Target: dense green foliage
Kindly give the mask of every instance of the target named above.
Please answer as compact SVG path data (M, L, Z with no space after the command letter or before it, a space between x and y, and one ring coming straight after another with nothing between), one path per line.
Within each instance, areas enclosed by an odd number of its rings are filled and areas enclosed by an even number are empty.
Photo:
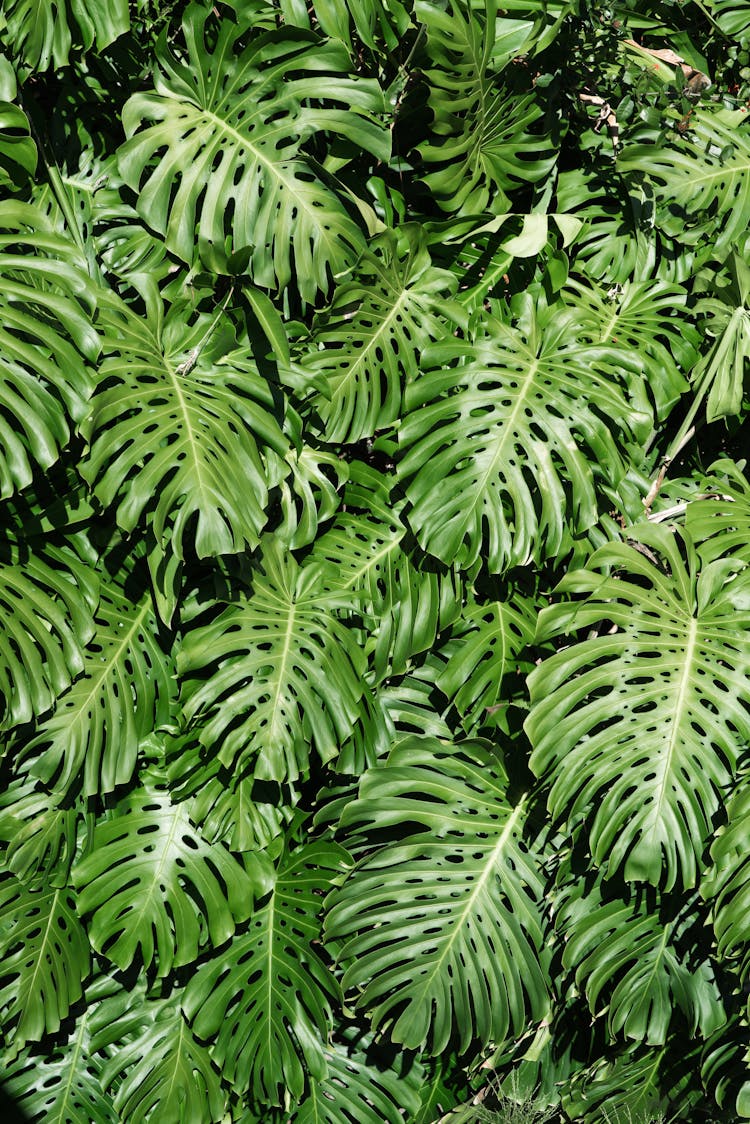
M750 344L750 16L743 0L354 0L232 0L214 5L124 0L3 0L0 9L0 710L4 752L0 815L0 1012L4 1087L30 1120L76 1124L387 1124L469 1120L527 1097L541 1120L750 1119L750 484L745 474Z

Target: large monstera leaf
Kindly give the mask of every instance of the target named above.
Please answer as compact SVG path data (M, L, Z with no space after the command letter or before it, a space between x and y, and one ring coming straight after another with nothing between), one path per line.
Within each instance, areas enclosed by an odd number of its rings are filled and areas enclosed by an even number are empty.
M6 1043L10 1043L11 1057L15 1056L24 1044L41 1040L46 1034L55 1034L83 993L82 985L90 970L90 951L86 934L77 916L71 890L48 887L33 889L24 886L15 876L5 874L0 882L0 955L3 959L0 974L0 1023Z
M354 278L337 287L331 307L315 323L307 351L300 358L301 369L326 378L327 393L316 398L316 406L322 422L322 432L327 442L356 442L395 422L401 413L403 387L417 372L421 352L427 344L448 334L461 319L460 308L450 301L458 282L448 271L433 268L428 251L415 240L405 256L399 255L394 239L382 240L378 252L369 252L359 261Z
M375 80L348 78L350 60L344 44L317 40L312 34L290 29L257 35L244 43L242 32L226 17L217 25L212 50L203 34L209 10L191 6L182 25L188 51L179 61L162 48L153 92L134 94L125 107L122 121L129 139L118 154L123 179L139 194L138 210L152 228L165 235L168 248L190 264L196 245L203 260L212 267L227 268L227 251L244 257L256 285L284 289L294 277L304 300L313 300L318 290L328 290L331 276L352 264L365 245L362 231L316 164L303 153L303 143L314 134L330 134L384 161L390 154L390 133L375 117L384 110L384 98Z
M162 323L136 316L120 304L112 313L107 357L100 368L98 388L82 430L91 448L81 471L103 505L115 504L118 525L128 533L145 521L159 542L170 531L170 552L183 559L189 543L200 557L235 553L254 546L265 523L270 475L275 483L274 467L287 450L273 391L244 350L237 350L230 324L221 309L212 316L191 317L185 305L176 304Z
M0 498L30 484L35 466L47 468L54 464L70 439L74 425L82 419L94 383L85 360L97 358L100 340L91 322L97 295L73 242L52 232L44 214L32 205L6 202L0 208Z
M566 302L583 323L593 342L614 345L642 358L646 383L655 403L657 419L663 419L689 387L682 372L690 370L696 362L699 335L686 316L687 288L659 280L631 282L614 286L608 292L570 279L562 294Z
M94 615L95 631L85 650L82 674L60 698L52 715L37 724L35 735L24 752L35 755L29 771L62 794L80 785L84 796L89 797L111 792L133 779L140 740L168 719L174 679L172 663L159 646L157 623L148 586L140 581L127 560L120 568L115 580L103 574L98 606Z
M165 977L173 968L193 963L204 945L220 946L234 933L236 922L246 919L252 911L253 898L263 886L257 872L250 873L221 845L210 846L191 822L184 804L174 803L161 785L157 775L145 775L140 786L120 801L108 818L100 819L93 832L89 848L75 865L72 878L79 891L78 907L82 915L89 914L88 933L93 947L122 969L129 967L138 955L148 968L154 961L157 974Z
M615 483L625 472L625 463L615 435L650 428L649 417L628 401L616 377L631 360L606 345L585 344L579 337L574 317L556 308L553 314L536 313L528 301L517 327L495 320L476 341L450 339L429 348L423 358L423 372L405 392L405 416L398 435L403 455L398 470L412 505L408 518L422 548L447 563L455 561L465 569L482 556L493 574L534 559L556 556L569 533L590 527L597 518L596 478Z
M444 745L436 739L412 737L397 743L385 764L369 769L362 781L358 799L345 806L340 829L370 846L340 889L332 897L326 923L327 938L346 967L342 986L359 990L358 1005L368 1011L373 1029L389 1028L392 1039L410 1049L426 1045L431 1054L440 1054L454 1035L462 1053L475 1041L497 1043L546 1012L546 988L541 962L543 939L540 904L543 882L534 857L522 844L525 804L510 804L504 767L489 745L478 741ZM378 842L379 832L394 832L404 842Z
M353 596L327 591L319 565L301 568L275 539L269 539L262 554L262 569L254 570L251 588L246 588L213 622L195 627L184 638L178 658L178 668L183 678L185 716L196 723L199 738L225 766L243 768L253 764L255 778L263 780L293 781L309 772L311 747L325 762L335 756L357 717L365 660L353 634L336 617L340 608L353 606Z
M225 1075L239 1090L249 1090L251 1100L262 1106L283 1104L286 1096L301 1098L307 1079L322 1080L326 1074L325 1044L331 1023L331 1001L338 995L338 986L319 951L321 896L340 879L349 862L345 850L332 843L312 842L280 859L267 900L254 912L247 931L235 937L231 944L199 967L185 990L182 1006L197 1036L214 1039L213 1055Z
M744 109L732 110L706 103L694 108L688 131L679 128L683 115L679 109L665 110L665 118L675 127L664 144L652 141L627 146L617 164L623 172L643 175L652 183L657 205L656 222L668 234L681 236L688 243L710 238L714 248L714 255L724 257L735 239L746 231L745 215L750 204L750 134Z
M0 545L0 719L0 726L7 728L26 722L52 708L56 699L83 670L85 662L83 648L94 632L93 616L97 587L96 577L71 550L36 543L37 552L30 551L28 542L22 547L10 543Z
M680 540L662 527L639 527L637 544L611 543L596 551L585 568L566 574L557 591L580 596L574 601L554 604L540 614L537 640L595 630L542 662L529 678L532 708L525 726L533 746L531 769L551 785L548 801L550 812L571 822L587 814L593 861L610 872L622 866L626 878L672 887L678 882L694 887L702 855L721 797L750 735L750 576L732 561L720 559L702 568L690 539L683 539L685 561L680 550Z
M430 85L429 103L434 115L431 138L419 147L425 164L440 166L425 176L425 182L443 209L461 214L477 214L487 210L506 211L511 210L506 192L521 183L535 183L549 173L555 159L548 139L525 132L540 117L540 109L532 97L517 97L501 88L499 73L511 57L528 52L533 28L527 20L497 20L497 6L493 1L474 6L462 0L450 0L447 9L431 0L417 0L416 13L427 30L429 57L434 65L425 71Z

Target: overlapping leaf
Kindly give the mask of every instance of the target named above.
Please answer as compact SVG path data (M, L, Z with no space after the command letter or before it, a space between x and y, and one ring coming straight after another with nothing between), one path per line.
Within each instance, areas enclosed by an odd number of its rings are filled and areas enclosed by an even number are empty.
M655 1046L665 1045L676 1011L680 1010L693 1033L706 1037L724 1022L725 1016L716 979L708 959L702 959L695 936L678 944L688 919L684 916L667 920L643 892L633 891L616 898L602 883L577 877L564 888L556 907L556 924L564 937L563 966L575 974L576 984L585 994L593 1016L606 1013L608 1031L613 1041L619 1035Z
M495 42L497 6L493 1L476 7L460 0L452 0L446 8L430 0L417 0L416 11L426 30L431 67L425 72L430 85L430 105L434 115L431 138L419 148L425 164L441 166L425 175L425 182L442 208L460 214L477 214L491 208L495 213L510 210L505 192L520 183L535 183L547 175L556 160L549 139L526 132L540 118L539 108L532 97L518 97L502 89L498 75L509 59L527 51L532 41L532 25L526 20L501 21L502 40Z
M81 915L89 915L88 932L92 946L121 968L127 968L138 955L147 967L154 961L158 975L167 975L173 967L194 963L202 946L221 944L234 934L236 922L249 917L259 884L222 845L209 845L190 821L184 804L174 804L153 777L145 776L140 786L120 801L109 818L97 822L89 848L73 869L73 880L79 890L78 905Z
M123 123L129 139L119 152L119 167L128 185L139 193L138 210L151 227L164 234L168 248L189 264L197 247L205 263L226 269L227 252L245 256L256 285L284 289L294 276L304 300L314 300L317 290L328 290L331 276L352 264L365 245L362 230L301 145L315 133L328 133L384 160L390 153L390 134L376 119L385 107L382 93L374 80L349 78L350 59L342 43L320 41L302 32L267 33L242 42L242 30L224 18L206 39L207 10L194 5L187 10L183 27L188 53L179 61L162 48L154 92L134 94L124 109Z
M86 934L76 914L73 897L69 890L48 887L29 889L13 875L5 874L0 883L0 1021L6 1041L10 1042L11 1057L15 1056L24 1044L41 1040L45 1035L55 1034L83 993L82 985L90 971L90 951Z
M119 1119L141 1124L157 1118L164 1124L184 1124L188 1121L216 1124L223 1119L227 1094L207 1046L195 1038L176 999L143 999L136 990L131 1006L97 1034L97 1044L101 1050L105 1040L110 1059L102 1069L101 1082L114 1090L113 1104Z
M462 598L458 574L417 566L403 546L407 528L399 518L404 504L391 499L391 480L362 464L352 464L352 476L345 492L345 511L337 516L334 525L315 543L312 558L327 562L327 581L332 589L365 596L361 606L373 626L370 633L373 663L378 679L405 671L411 657L426 650L434 643L437 633L457 616Z
M746 215L750 206L750 135L744 110L732 110L709 104L702 104L694 108L688 129L674 128L663 143L658 139L627 146L617 163L622 172L646 176L653 185L657 206L656 222L669 234L678 234L687 243L711 237L715 255L726 256L734 240L746 230ZM672 126L679 126L684 116L679 109L666 110L665 117Z
M30 484L35 465L46 468L55 463L71 435L71 422L80 422L94 382L84 359L97 357L100 341L91 321L96 294L73 243L51 231L42 211L28 204L5 202L0 207L0 441L0 496L5 497Z
M269 473L264 455L269 448L282 457L288 447L279 425L278 404L270 387L244 352L235 353L231 328L223 313L192 319L184 306L177 304L162 325L136 316L121 305L113 315L108 346L110 353L100 369L99 386L83 428L91 450L82 470L103 505L115 504L118 525L128 533L145 520L159 540L171 530L171 551L182 559L190 543L199 557L237 552L256 545L267 516Z
M0 724L6 728L28 721L50 709L56 700L85 666L83 647L94 631L92 610L96 600L97 579L71 550L49 547L30 554L27 546L3 545L0 549L0 661Z
M525 727L534 748L531 769L551 784L548 802L551 813L572 822L584 811L589 817L592 858L610 872L622 866L626 877L672 887L680 880L686 886L695 886L701 856L723 793L750 734L750 649L745 622L750 623L750 582L731 560L719 560L701 569L690 539L684 539L685 561L677 538L661 527L641 528L634 544L611 543L597 550L585 568L567 574L558 591L581 595L580 601L555 603L540 614L537 640L595 629L542 662L530 677L531 711ZM599 568L616 570L608 577Z
M31 772L62 793L80 784L85 797L108 793L133 779L140 740L168 719L173 688L173 666L160 647L150 592L124 562L116 581L104 577L94 618L95 631L85 650L82 674L60 699L53 714L37 725L37 731L24 752L36 755L30 766Z
M178 659L178 669L183 677L185 714L189 720L199 722L198 735L207 748L215 747L219 760L227 767L253 768L256 779L292 782L309 771L311 747L324 762L334 757L357 717L364 658L354 635L336 618L339 608L353 605L352 597L326 591L318 566L302 567L273 539L266 544L260 568L253 575L252 588L247 589L212 622L195 627L185 636Z
M645 415L627 401L615 374L631 361L606 346L587 345L578 337L575 320L556 309L552 316L537 315L528 303L518 328L495 320L475 342L452 340L432 346L423 358L423 373L406 391L404 419L398 434L403 455L398 470L412 504L408 519L422 547L446 563L456 561L465 569L482 556L491 572L558 554L568 531L580 531L592 525L597 515L596 476L615 483L624 473L625 463L616 438L649 424ZM584 382L587 388L585 400L578 390Z
M89 49L95 41L98 50L102 50L130 27L128 0L6 0L3 13L3 39L19 62L32 71L45 71L52 65L57 68L67 65L72 45Z
M374 1030L388 1027L393 1040L411 1049L425 1044L431 1054L441 1054L454 1034L463 1053L474 1040L500 1042L531 1019L541 1018L546 1009L546 987L540 962L543 941L539 903L542 890L541 872L521 841L526 808L509 803L504 767L489 746L478 741L445 746L436 739L413 737L397 743L385 764L370 769L363 778L358 799L346 805L341 828L369 844L370 853L361 859L330 903L326 924L327 938L340 949L339 957L345 966L344 987L359 990L358 1005L368 1012ZM379 832L398 831L397 840L377 846Z
M337 287L331 307L315 321L308 347L299 360L302 369L326 378L327 394L316 399L316 406L322 422L322 434L327 442L355 442L374 435L377 430L392 424L401 414L403 388L416 374L421 353L428 343L449 334L462 318L460 308L451 300L457 281L449 272L432 267L428 251L413 238L409 252L400 257L394 240L381 240L379 252L368 252L360 259L354 278Z
M301 1098L307 1078L320 1081L327 1074L324 1047L331 1021L331 1004L339 988L318 951L321 897L340 877L349 860L344 850L334 844L312 842L281 859L267 902L254 913L247 931L235 937L228 948L200 966L184 993L183 1007L196 1035L214 1040L213 1055L227 1078L239 1089L250 1091L251 1100L262 1106L282 1104L288 1095L295 1100Z

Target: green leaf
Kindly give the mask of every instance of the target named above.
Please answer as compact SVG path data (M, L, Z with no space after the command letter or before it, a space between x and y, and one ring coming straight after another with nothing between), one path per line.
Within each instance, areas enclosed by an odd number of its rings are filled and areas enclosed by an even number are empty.
M82 984L90 972L90 953L86 934L76 914L73 898L69 890L49 888L30 890L10 874L0 879L0 955L3 967L0 982L0 1009L4 1036L10 1044L10 1058L15 1057L23 1045L57 1033L62 1023L83 994Z
M686 528L698 545L699 554L705 562L731 557L746 564L750 563L750 484L741 466L728 458L722 458L711 465L704 483L703 497L689 503L686 512Z
M189 820L185 804L174 804L153 776L146 775L137 789L119 801L110 817L97 823L87 851L74 867L73 880L79 891L79 912L91 915L87 930L93 947L122 969L129 967L139 953L146 968L154 962L158 976L166 976L173 968L194 963L205 944L220 945L233 935L236 923L250 916L256 882L222 845L209 845Z
M91 1010L87 1009L78 1018L71 1036L49 1049L27 1050L3 1070L3 1088L15 1101L25 1118L43 1124L118 1124L120 1118L104 1089L101 1078L102 1060L91 1046Z
M417 0L415 11L426 28L429 57L433 65L425 71L430 86L429 103L434 115L431 138L419 148L426 165L442 165L423 178L441 208L459 214L477 214L491 208L496 214L510 209L506 192L520 184L536 183L550 172L555 160L550 141L541 135L532 136L526 131L542 115L533 97L517 97L502 88L497 72L513 55L521 53L529 28L521 22L518 36L506 37L506 51L495 50L496 4L470 5L453 0L445 7L430 0ZM510 20L500 26L506 33Z
M361 608L368 618L372 662L379 682L388 675L404 673L412 657L431 648L439 630L447 626L458 614L461 597L460 581L455 574L437 572L427 567L418 568L403 546L407 530L400 518L404 503L391 497L392 481L359 462L352 462L350 480L345 491L345 510L337 516L333 526L317 539L311 555L313 562L327 562L326 583L331 589L362 596Z
M30 553L26 544L22 547L0 547L0 651L0 722L5 729L44 714L85 666L83 647L94 631L92 608L96 601L96 578L71 550L48 547L40 554Z
M327 1074L319 1080L310 1080L309 1091L291 1118L290 1124L359 1124L400 1124L406 1111L409 1120L419 1107L419 1082L421 1067L413 1062L404 1074L402 1059L385 1057L370 1036L358 1034L353 1027L324 1049Z
M178 669L183 679L185 715L190 722L199 721L198 735L205 746L216 747L219 760L224 766L243 769L252 763L257 780L293 781L309 772L311 748L325 762L335 756L357 717L365 659L353 636L335 616L339 607L352 604L352 598L325 592L318 566L299 568L293 558L273 538L267 542L260 569L253 573L251 589L237 590L237 601L224 609L215 621L193 628L185 637L178 658Z
M101 1079L105 1087L115 1088L114 1103L119 1119L141 1124L158 1118L161 1124L183 1124L194 1121L204 1124L216 1124L224 1118L226 1094L208 1048L197 1040L185 1020L178 1002L173 999L148 999L144 1002L136 992L134 1006L107 1028L108 1050L113 1056L103 1069Z
M29 884L46 884L56 888L65 887L76 850L78 829L81 813L79 807L69 806L40 787L32 777L21 775L0 794L0 839L5 846L5 866L23 882Z
M615 1041L620 1036L658 1046L666 1044L676 1011L682 1011L693 1036L699 1033L705 1037L725 1022L725 1014L712 968L695 937L687 941L688 952L678 947L694 901L687 905L682 916L669 920L664 917L669 908L632 889L617 897L599 879L594 883L579 876L564 888L556 909L556 925L565 942L562 960L564 969L574 972L577 986L585 994L593 1017L606 1014L610 1040Z
M398 470L412 504L409 522L423 549L447 563L455 561L466 569L482 555L491 573L559 553L568 528L577 532L591 526L597 518L595 482L597 475L614 484L624 474L625 464L612 429L638 429L646 418L628 403L615 375L631 361L609 347L586 344L578 336L575 321L556 308L549 315L526 305L522 325L516 328L494 319L487 332L473 342L452 339L431 347L423 358L423 371L405 393L405 416L398 435L403 454ZM587 387L585 399L579 392L579 384Z
M448 271L433 268L428 251L414 239L404 257L398 254L394 239L382 240L376 251L366 253L359 261L354 278L338 286L330 309L316 318L311 337L299 361L303 371L326 377L329 395L317 397L316 406L322 422L322 432L327 442L356 442L395 422L401 414L403 386L416 375L420 356L427 344L448 334L462 317L459 308L451 301L457 282Z
M326 1060L323 1048L331 1024L331 1003L339 989L315 946L319 943L321 895L337 881L347 864L348 854L336 844L312 842L281 859L268 900L254 912L248 931L235 937L231 944L199 967L184 992L183 1007L196 1035L214 1040L213 1054L227 1079L261 1105L283 1104L287 1095L296 1100L302 1095L307 1077L318 1080L326 1075Z
M410 737L395 745L386 764L367 770L357 799L345 807L340 828L364 839L371 849L331 899L326 922L327 940L343 944L339 957L345 966L344 989L359 989L358 1006L368 1011L373 1030L388 1029L394 1042L440 1055L454 1034L462 1053L476 1040L483 1044L517 1034L528 1018L540 1019L546 1011L546 985L540 961L543 942L540 908L542 881L535 860L521 842L526 806L510 804L504 767L486 743L469 742L445 745L432 738ZM378 844L378 833L395 831L395 841Z
M488 718L502 703L502 687L505 676L516 670L519 653L533 640L535 619L532 606L518 595L511 600L482 603L468 597L459 619L453 625L450 639L440 654L447 662L436 679L436 686L453 702L462 718L464 729L471 734L480 726L487 724Z
M739 959L739 969L743 980L750 976L750 859L746 844L748 828L750 828L750 775L744 773L727 804L727 824L721 827L711 849L712 867L702 889L704 897L713 903L713 922L719 956L724 960Z
M715 257L725 257L733 242L746 231L745 212L750 204L750 141L745 110L731 110L709 103L694 106L688 131L682 132L675 127L664 143L629 144L618 159L618 167L626 174L636 172L646 176L653 187L657 207L656 222L669 234L683 237L686 242L710 238ZM681 109L667 109L664 117L673 126L679 125L684 117Z
M641 358L648 389L655 403L657 419L663 420L689 387L682 372L691 369L696 364L698 333L688 319L686 304L688 295L685 287L660 281L629 282L606 291L571 279L562 294L566 303L582 321L592 343L614 346L624 354L633 354Z
M350 63L343 44L316 41L311 35L286 29L239 43L243 31L224 18L212 32L213 50L206 43L207 10L194 5L187 10L183 27L188 53L182 62L160 49L155 93L135 93L124 109L123 122L129 141L119 150L119 166L126 183L139 194L137 209L152 228L165 235L168 248L189 264L193 261L197 222L197 247L203 262L222 271L229 253L248 252L251 279L261 288L286 288L294 276L303 300L312 301L318 290L328 290L331 276L350 266L364 247L363 234L340 199L302 149L303 142L317 132L345 138L383 161L390 155L390 134L375 118L385 107L376 81L346 77Z
M46 469L55 463L71 436L70 421L80 422L94 382L84 360L97 358L100 340L90 321L96 294L71 241L50 232L47 221L39 209L26 204L6 202L0 205L0 498L30 484L35 465Z
M7 101L0 101L0 184L6 190L12 191L23 184L35 174L38 156L36 145L30 134L30 127L26 115L20 107Z
M127 0L6 0L3 13L7 21L4 38L18 61L31 71L46 71L52 63L57 70L68 63L72 45L83 46L87 51L96 40L97 50L101 51L118 37L129 29L130 23Z
M550 813L571 823L579 814L588 813L591 851L595 863L611 873L622 866L626 878L673 887L679 878L686 887L695 886L701 857L720 803L718 795L727 785L750 732L750 645L745 630L750 620L750 586L744 573L735 577L736 564L719 560L701 570L693 545L684 538L685 562L676 536L660 526L642 526L631 544L609 543L594 553L585 568L567 574L557 590L584 596L579 600L552 605L540 614L537 640L595 630L544 660L528 679L532 707L525 727L534 748L530 763L533 771L551 785L548 798ZM598 572L601 567L620 572L609 577Z
M269 448L282 458L288 445L280 430L274 393L244 352L234 352L235 343L222 307L216 315L191 318L184 306L174 306L162 324L150 322L120 306L109 324L108 355L100 368L98 389L82 429L91 449L81 471L104 506L115 504L118 524L127 533L146 520L158 539L171 529L171 551L183 559L189 543L200 557L239 552L255 545L267 518L269 471L266 462Z
M692 373L692 379L696 395L707 396L706 407L706 421L713 422L720 418L741 414L744 398L745 372L746 359L750 358L750 309L743 306L730 309L721 301L706 301L714 306L715 315L709 324L709 330L715 341L713 345L695 366Z
M94 616L95 631L86 648L81 676L59 699L52 715L38 723L36 732L23 753L35 755L29 771L59 792L68 792L80 783L85 797L108 793L130 782L135 772L139 741L168 718L173 687L173 666L159 645L157 624L149 592L126 561L116 578L102 581L99 603Z

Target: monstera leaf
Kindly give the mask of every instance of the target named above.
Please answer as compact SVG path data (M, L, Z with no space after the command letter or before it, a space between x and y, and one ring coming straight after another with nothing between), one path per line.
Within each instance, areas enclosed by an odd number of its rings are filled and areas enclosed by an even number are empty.
M139 953L145 966L154 963L158 975L165 976L174 968L194 962L202 945L220 945L235 932L235 923L250 916L254 895L262 888L257 876L249 874L223 846L209 846L189 819L185 805L173 803L156 776L145 775L141 785L118 803L109 818L98 821L88 849L73 869L73 881L79 890L78 907L82 915L90 915L88 930L91 945L120 968L127 968Z
M459 323L463 318L459 308L450 301L457 284L450 272L433 268L428 251L415 240L404 257L398 255L395 239L382 240L378 252L368 252L358 263L355 278L337 287L331 307L316 320L308 348L299 360L302 370L326 377L327 393L316 400L326 442L356 442L393 423L401 414L403 385L415 376L421 353L428 343L444 336L452 327L451 312Z
M607 1026L612 1041L621 1033L627 1038L657 1046L665 1045L676 1010L680 1010L690 1026L691 1034L706 1037L724 1022L725 1016L717 984L709 961L701 955L698 927L693 918L693 933L686 933L689 909L669 921L641 890L627 890L620 898L609 892L600 877L594 884L577 876L564 888L556 905L556 925L564 936L563 967L574 973L577 986L585 994L593 1016L606 1012Z
M219 761L227 767L254 765L254 776L261 780L292 781L308 772L311 746L325 762L333 757L350 731L358 712L364 658L353 636L335 616L339 608L353 605L353 597L325 591L318 566L300 567L274 539L265 548L260 569L253 574L252 585L212 622L193 628L184 639L177 663L183 679L185 715L189 721L199 721L198 734L204 745L217 748Z
M329 133L385 161L390 154L390 133L376 119L385 104L376 81L348 77L350 59L342 43L317 41L303 32L267 33L241 45L242 30L224 18L206 39L207 10L192 4L182 24L188 53L181 61L161 49L154 93L135 93L124 108L123 123L129 139L119 152L119 166L126 183L139 194L137 209L153 229L165 235L168 248L189 264L194 259L196 223L198 251L207 264L226 269L227 252L249 256L249 270L257 286L286 288L294 274L304 300L313 300L318 290L328 290L331 276L352 264L364 246L363 232L302 148L304 141L316 133Z
M307 1075L315 1081L326 1077L326 1058L323 1046L331 1022L331 1003L339 989L319 952L321 895L340 878L348 863L347 853L336 844L312 842L281 858L267 901L255 911L247 931L235 937L231 944L199 967L185 990L182 1005L196 1035L214 1040L213 1055L227 1078L238 1088L250 1091L251 1099L265 1105L283 1104L285 1093L296 1100L303 1094Z
M92 1009L88 1008L78 1017L73 1031L68 1038L47 1051L27 1049L13 1062L3 1069L3 1089L24 1114L24 1119L54 1124L117 1124L120 1119L102 1083L102 1058L98 1056L92 1044Z
M360 860L339 892L332 894L326 921L327 940L339 949L338 957L345 966L343 988L359 990L358 1007L368 1011L373 1029L388 1028L393 1041L412 1049L425 1043L430 1053L440 1055L454 1034L463 1053L474 1040L499 1042L525 1024L527 1018L540 1019L546 1010L546 990L540 961L543 941L540 908L542 880L535 861L520 841L526 809L509 803L504 766L489 746L477 741L445 746L436 739L412 737L397 743L385 764L367 770L357 799L344 808L340 829L368 842L370 853ZM404 840L377 844L378 833L395 831Z
M511 58L527 51L531 40L531 25L526 21L501 20L502 40L496 41L497 4L489 2L475 6L459 0L450 0L447 8L430 0L417 0L416 11L427 31L429 56L433 66L425 71L430 85L429 103L434 115L433 136L419 148L425 164L442 166L426 175L425 182L443 209L460 214L478 214L490 208L497 213L511 209L506 192L520 182L535 183L549 173L555 159L549 139L525 131L540 117L539 108L532 97L517 97L502 89L497 74Z
M176 999L145 999L135 990L132 1005L96 1034L96 1043L100 1051L104 1046L111 1059L102 1068L101 1079L102 1085L116 1090L112 1101L119 1120L127 1120L137 1124L157 1118L165 1124L183 1124L187 1121L201 1121L207 1124L217 1124L223 1117L227 1094L207 1046L196 1040L184 1017ZM98 1023L106 1012L106 1006L99 1014Z
M0 724L7 729L41 715L53 706L55 700L84 668L83 647L94 631L92 608L96 601L97 579L71 550L38 544L38 554L12 544L0 545L0 688Z
M681 541L662 527L640 527L634 544L610 543L594 553L585 568L567 574L557 591L580 595L580 599L553 605L540 613L537 640L586 630L596 630L543 661L530 676L531 710L525 727L534 748L530 768L551 785L548 802L551 813L572 822L584 812L589 815L592 858L609 873L622 866L626 878L672 887L678 882L694 887L700 860L723 791L750 734L750 647L745 622L750 623L750 582L733 561L721 559L702 568L690 539ZM599 568L611 568L620 573L604 576Z
M745 212L750 203L750 134L744 109L733 110L705 103L695 107L687 131L677 127L683 120L682 111L675 109L665 111L666 120L675 126L666 143L661 144L652 140L627 146L617 163L622 173L646 176L652 185L657 205L656 222L669 234L681 234L685 241L698 241L710 236L714 246L714 255L725 257L734 240L746 231Z
M391 499L391 480L362 464L355 463L345 491L345 510L337 516L334 524L315 544L311 558L327 562L326 573L332 589L364 596L361 607L372 622L372 661L378 679L405 671L411 657L426 650L434 643L437 633L458 615L461 597L460 580L454 572L440 573L427 567L418 568L404 548L407 528L399 519L404 503Z
M24 1044L40 1040L47 1034L55 1034L83 993L82 984L90 971L90 952L86 934L76 914L73 897L69 890L46 887L35 889L27 888L12 875L5 874L0 881L0 955L2 959L2 974L0 980L0 1021L6 1042L10 1042L11 1057L15 1056Z
M743 979L750 975L750 859L745 842L750 824L750 775L744 773L729 802L727 810L728 824L720 829L718 836L711 849L713 867L703 889L704 896L713 903L713 921L720 957L737 958Z
M704 561L713 561L723 557L733 557L746 564L750 562L750 482L742 468L732 460L725 458L714 463L710 468L704 482L703 497L688 504L686 514L686 527L698 545L699 554Z
M179 302L161 324L134 315L123 305L113 310L108 343L109 355L100 368L99 387L82 430L91 448L81 471L104 506L115 503L118 525L128 533L145 520L159 540L169 528L172 553L184 558L186 536L200 557L237 552L256 544L266 518L269 472L263 455L270 449L282 458L288 445L281 431L273 392L244 352L236 353L231 327L221 308L215 315L193 318Z
M446 662L436 679L436 685L454 704L463 721L464 729L470 734L475 733L479 726L485 725L492 714L502 706L502 685L506 676L518 668L518 656L532 640L534 633L534 611L528 601L517 595L507 600L481 602L474 597L468 597L459 618L453 625L449 640L439 653Z
M82 814L80 809L52 796L29 776L22 774L0 794L0 840L5 847L4 861L7 869L27 884L45 884L57 888L66 887L70 870L76 853L78 829Z
M422 548L447 563L455 561L465 569L483 555L491 572L557 554L568 530L584 530L597 519L596 476L615 483L624 473L624 461L615 436L617 428L638 430L648 423L644 414L629 404L614 374L633 361L609 347L582 343L574 321L556 309L553 318L527 303L518 328L497 321L474 342L453 339L431 346L423 357L423 371L405 393L405 416L398 435L403 455L398 470L412 505L408 518ZM588 389L585 401L578 391L584 381Z
M95 359L99 350L99 338L90 321L97 295L72 242L51 232L43 212L29 204L3 202L0 209L0 498L30 484L35 466L46 468L55 463L71 435L70 421L80 422L94 382L84 359Z
M98 50L102 50L130 28L128 0L6 0L3 6L4 25L2 38L20 64L31 71L46 71L52 63L56 69L67 65L72 44L89 49L95 41Z
M86 648L81 676L60 698L53 714L38 724L35 735L23 752L35 755L29 771L62 794L81 784L84 797L110 792L133 779L140 740L168 718L170 698L173 692L173 672L171 662L160 649L150 592L138 578L131 565L123 563L116 582L104 576L94 620L95 631Z
M687 291L685 287L667 283L659 280L627 283L608 292L571 280L561 294L569 306L581 319L593 343L611 344L622 350L642 357L647 386L655 402L657 419L662 420L689 387L682 372L693 368L697 358L698 333L686 320Z
M422 1067L413 1063L405 1074L400 1067L387 1068L388 1057L381 1057L370 1035L357 1034L356 1028L347 1028L339 1039L327 1046L324 1052L327 1074L322 1079L311 1081L309 1091L291 1118L290 1124L350 1124L355 1120L360 1124L401 1124L405 1111L412 1116L420 1107L419 1087Z

